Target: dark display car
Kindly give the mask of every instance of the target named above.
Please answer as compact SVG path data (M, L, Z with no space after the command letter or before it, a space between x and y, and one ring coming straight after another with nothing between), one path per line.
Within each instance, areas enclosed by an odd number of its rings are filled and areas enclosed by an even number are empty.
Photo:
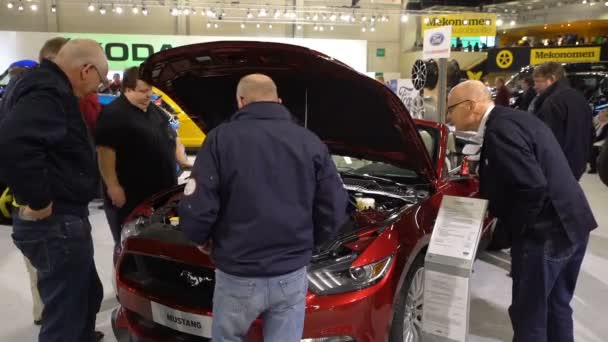
M571 86L583 94L589 101L592 107L603 104L598 97L602 84L604 84L604 88L608 87L608 62L596 62L594 63L567 63L563 64L567 77ZM518 73L514 75L506 82L506 86L510 89L512 96L510 102L512 105L523 92L520 85L520 81L526 77L532 77L533 66L527 66Z
M294 115L296 120L316 133L328 146L352 200L359 196L375 200L374 207L358 211L341 227L337 239L316 248L308 270L309 289L307 294L305 326L302 341L311 342L420 341L424 282L424 258L443 195L474 197L478 195L478 181L473 177L460 175L455 136L444 125L412 119L401 101L388 87L319 52L291 45L255 42L213 42L175 48L153 55L143 64L142 76L175 100L206 132L230 117L235 110L235 89L240 77L252 73L265 73L275 80L284 103ZM177 209L184 188L177 187L144 202L130 215L123 227L122 240L116 255L116 285L120 308L113 313L113 328L119 341L210 341L215 272L213 262L186 239L180 230ZM251 327L246 341L262 341L261 317ZM484 224L484 237L489 238L493 221L489 217Z

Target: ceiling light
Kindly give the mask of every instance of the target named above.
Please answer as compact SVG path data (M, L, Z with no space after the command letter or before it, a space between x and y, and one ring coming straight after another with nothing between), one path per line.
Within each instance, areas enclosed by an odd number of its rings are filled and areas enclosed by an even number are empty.
M370 20L372 23L376 21L376 17L374 16L372 16Z
M322 33L324 31L324 27L322 26L321 25L319 29Z
M274 12L274 18L277 19L279 18L281 14L280 10L276 9Z
M498 19L496 22L497 27L498 26L502 26L504 22L503 21L502 19Z
M241 29L245 29L245 27L246 27L244 23L241 23L240 26Z
M7 8L9 9L13 9L14 8L14 4L12 2L8 2L7 4Z
M590 6L594 6L597 4L593 1L591 1L590 4Z
M353 13L353 16L351 16L350 21L351 23L355 23L356 21L356 17Z
M319 28L316 24L313 29L315 30L313 31L318 31L319 29Z
M375 27L371 27L370 30L371 32L375 32Z
M401 22L404 23L408 22L409 18L408 15L404 14L401 17Z
M90 5L89 3L88 10L91 12L95 11L95 6L91 3Z
M571 25L571 23L568 23L567 26L570 27Z
M212 9L208 9L205 11L205 15L210 18L212 18L216 17L216 12Z
M31 3L30 8L32 11L37 11L38 9L38 5L36 4L32 4Z
M361 31L365 33L366 32L366 28L364 26Z
M248 8L246 16L248 20L249 19L252 19L254 17L250 10Z
M515 20L511 20L510 23L511 26L513 26L517 23L516 22Z
M261 27L260 24L257 24L256 27L258 29Z
M430 23L430 19L428 18L424 18L424 22L425 24L429 24Z
M608 6L608 1L606 1L605 4L605 6Z
M51 7L51 11L52 13L56 13L57 12L57 8L55 4L52 4Z
M319 18L318 14L314 14L314 16L312 18L313 21L317 21Z
M139 13L139 8L135 6L133 6L132 11L132 13L136 15L137 14Z
M211 23L207 23L206 26L207 28L211 28Z
M332 21L336 21L337 20L337 16L336 14L332 14L330 17L331 22Z
M141 13L143 14L141 15L148 16L149 13L147 8L143 7L142 8Z
M297 30L301 30L302 29L302 25L297 25Z
M21 3L18 7L18 11L24 11L24 8L22 4Z
M197 14L197 12L195 8L192 8L190 11L193 16Z
M262 10L261 8L258 14L258 17L266 17L268 14L266 10L267 9L262 8Z
M310 15L306 15L305 18L305 20L309 21L311 19Z
M545 31L547 28L546 24L544 27Z
M269 29L272 29L273 27L272 23L271 25L270 23L268 26Z
M173 8L170 10L170 14L173 16L178 16L179 14L179 10L177 8Z
M487 25L491 25L491 20L487 19L489 20L486 20L485 24Z
M115 8L115 12L118 14L122 14L123 12L122 6L121 8L120 6Z
M322 17L322 18L325 22L328 18L326 14L323 14Z
M99 11L101 15L105 15L107 12L106 10L102 5L99 9Z
M217 23L215 23L214 26L215 29L218 29L219 28L219 24Z
M187 7L186 9L183 9L182 13L187 16L190 15L190 11Z
M364 14L361 19L361 21L365 22L366 20L367 22L367 18Z
M330 31L334 31L334 26L332 26L334 25L330 26Z
M587 0L583 0L582 3L583 4L587 4Z

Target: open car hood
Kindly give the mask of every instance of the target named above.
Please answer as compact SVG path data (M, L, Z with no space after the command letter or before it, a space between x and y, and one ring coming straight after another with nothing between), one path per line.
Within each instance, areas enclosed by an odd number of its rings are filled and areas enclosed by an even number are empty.
M235 90L240 78L250 73L263 73L271 77L277 85L280 96L297 121L318 135L329 147L332 153L386 162L410 169L430 181L436 178L433 166L413 121L403 103L388 87L336 60L319 52L303 47L276 43L241 41L223 41L183 46L163 51L150 56L142 65L140 77L164 92L182 107L205 133L227 120L237 111Z

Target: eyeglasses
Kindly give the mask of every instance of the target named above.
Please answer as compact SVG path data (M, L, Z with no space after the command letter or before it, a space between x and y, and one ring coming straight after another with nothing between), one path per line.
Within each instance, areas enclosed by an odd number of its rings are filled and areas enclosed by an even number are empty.
M447 113L450 114L457 106L466 102L473 102L473 100L466 99L468 100L464 100L452 105L447 107Z
M92 67L96 72L100 80L100 82L98 86L99 91L100 90L104 88L108 85L108 81L106 77L103 77L101 73L99 71L98 67L93 64L90 64Z

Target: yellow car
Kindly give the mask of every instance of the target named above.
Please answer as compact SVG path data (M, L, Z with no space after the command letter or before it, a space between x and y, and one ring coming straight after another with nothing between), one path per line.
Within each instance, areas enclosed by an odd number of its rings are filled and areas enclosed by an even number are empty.
M185 146L187 150L192 150L200 148L205 138L205 134L200 129L180 107L177 103L175 103L172 99L159 89L153 88L154 93L160 96L163 103L167 105L171 110L172 114L177 116L179 121L178 136L181 143Z

